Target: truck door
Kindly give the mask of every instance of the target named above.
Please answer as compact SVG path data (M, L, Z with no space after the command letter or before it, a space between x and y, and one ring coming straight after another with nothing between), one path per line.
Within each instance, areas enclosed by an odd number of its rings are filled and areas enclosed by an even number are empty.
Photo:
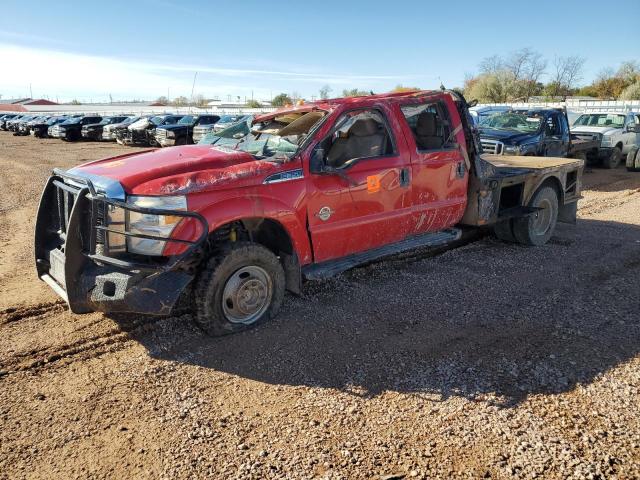
M460 123L459 116L454 104L448 96L439 98L424 98L405 101L398 106L400 122L411 153L411 167L413 212L410 233L415 234L438 231L455 225L461 218L466 207L467 197L468 170L460 146L465 145L464 134L461 130L453 136L452 132Z
M308 220L315 261L320 262L368 250L402 240L408 235L411 215L410 157L403 136L392 128L387 107L381 106L348 110L339 114L329 131L313 149L310 154L322 155L323 163L335 173L309 173L308 178Z
M543 142L544 144L543 155L550 157L561 157L566 156L566 152L563 156L563 148L568 148L568 137L566 140L567 145L565 147L565 138L563 137L562 126L560 119L561 115L554 112L545 118L544 129L544 138Z
M633 113L629 113L625 119L625 125L624 123L622 138L623 136L623 148L622 153L627 154L633 145L640 145L640 133L633 132L633 130L638 123L638 117L640 117Z

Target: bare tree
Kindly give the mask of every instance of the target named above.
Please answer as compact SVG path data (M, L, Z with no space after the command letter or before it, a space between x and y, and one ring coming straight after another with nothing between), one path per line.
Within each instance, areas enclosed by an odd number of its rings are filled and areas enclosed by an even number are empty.
M555 72L551 82L553 95L561 97L564 101L571 91L582 78L585 58L577 55L563 57L556 57L554 61Z
M481 73L490 74L496 73L504 68L503 59L498 55L494 55L489 57L486 57L480 62L479 67Z
M329 98L329 94L332 92L332 88L327 84L320 88L319 92L320 94L320 98L323 99L327 99Z

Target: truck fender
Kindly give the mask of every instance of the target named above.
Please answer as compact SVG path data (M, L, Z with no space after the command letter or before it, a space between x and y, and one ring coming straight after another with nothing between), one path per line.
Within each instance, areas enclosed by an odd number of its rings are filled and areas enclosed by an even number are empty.
M262 218L272 220L280 224L288 235L300 265L304 265L312 261L311 248L305 224L305 213L299 215L282 202L275 198L263 196L246 196L241 198L234 198L221 201L201 209L199 213L205 217L209 223L209 233L213 232L222 225L246 219Z

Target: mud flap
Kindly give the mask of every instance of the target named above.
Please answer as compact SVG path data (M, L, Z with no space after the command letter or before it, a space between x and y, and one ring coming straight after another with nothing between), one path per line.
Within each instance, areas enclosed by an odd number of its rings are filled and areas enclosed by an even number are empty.
M572 202L559 207L558 218L558 222L573 224L576 224L577 212L577 202Z

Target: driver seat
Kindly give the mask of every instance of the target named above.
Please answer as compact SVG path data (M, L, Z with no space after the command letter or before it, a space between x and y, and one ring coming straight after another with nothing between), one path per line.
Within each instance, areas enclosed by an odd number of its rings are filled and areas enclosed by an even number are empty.
M437 134L437 115L433 112L424 111L418 115L415 136L418 150L429 150L440 149L443 144L443 138Z
M375 120L368 118L356 120L348 131L348 136L337 138L330 148L326 158L328 165L335 168L339 168L344 165L347 161L357 158L363 158L379 156L384 154L386 150L386 135L381 125Z

